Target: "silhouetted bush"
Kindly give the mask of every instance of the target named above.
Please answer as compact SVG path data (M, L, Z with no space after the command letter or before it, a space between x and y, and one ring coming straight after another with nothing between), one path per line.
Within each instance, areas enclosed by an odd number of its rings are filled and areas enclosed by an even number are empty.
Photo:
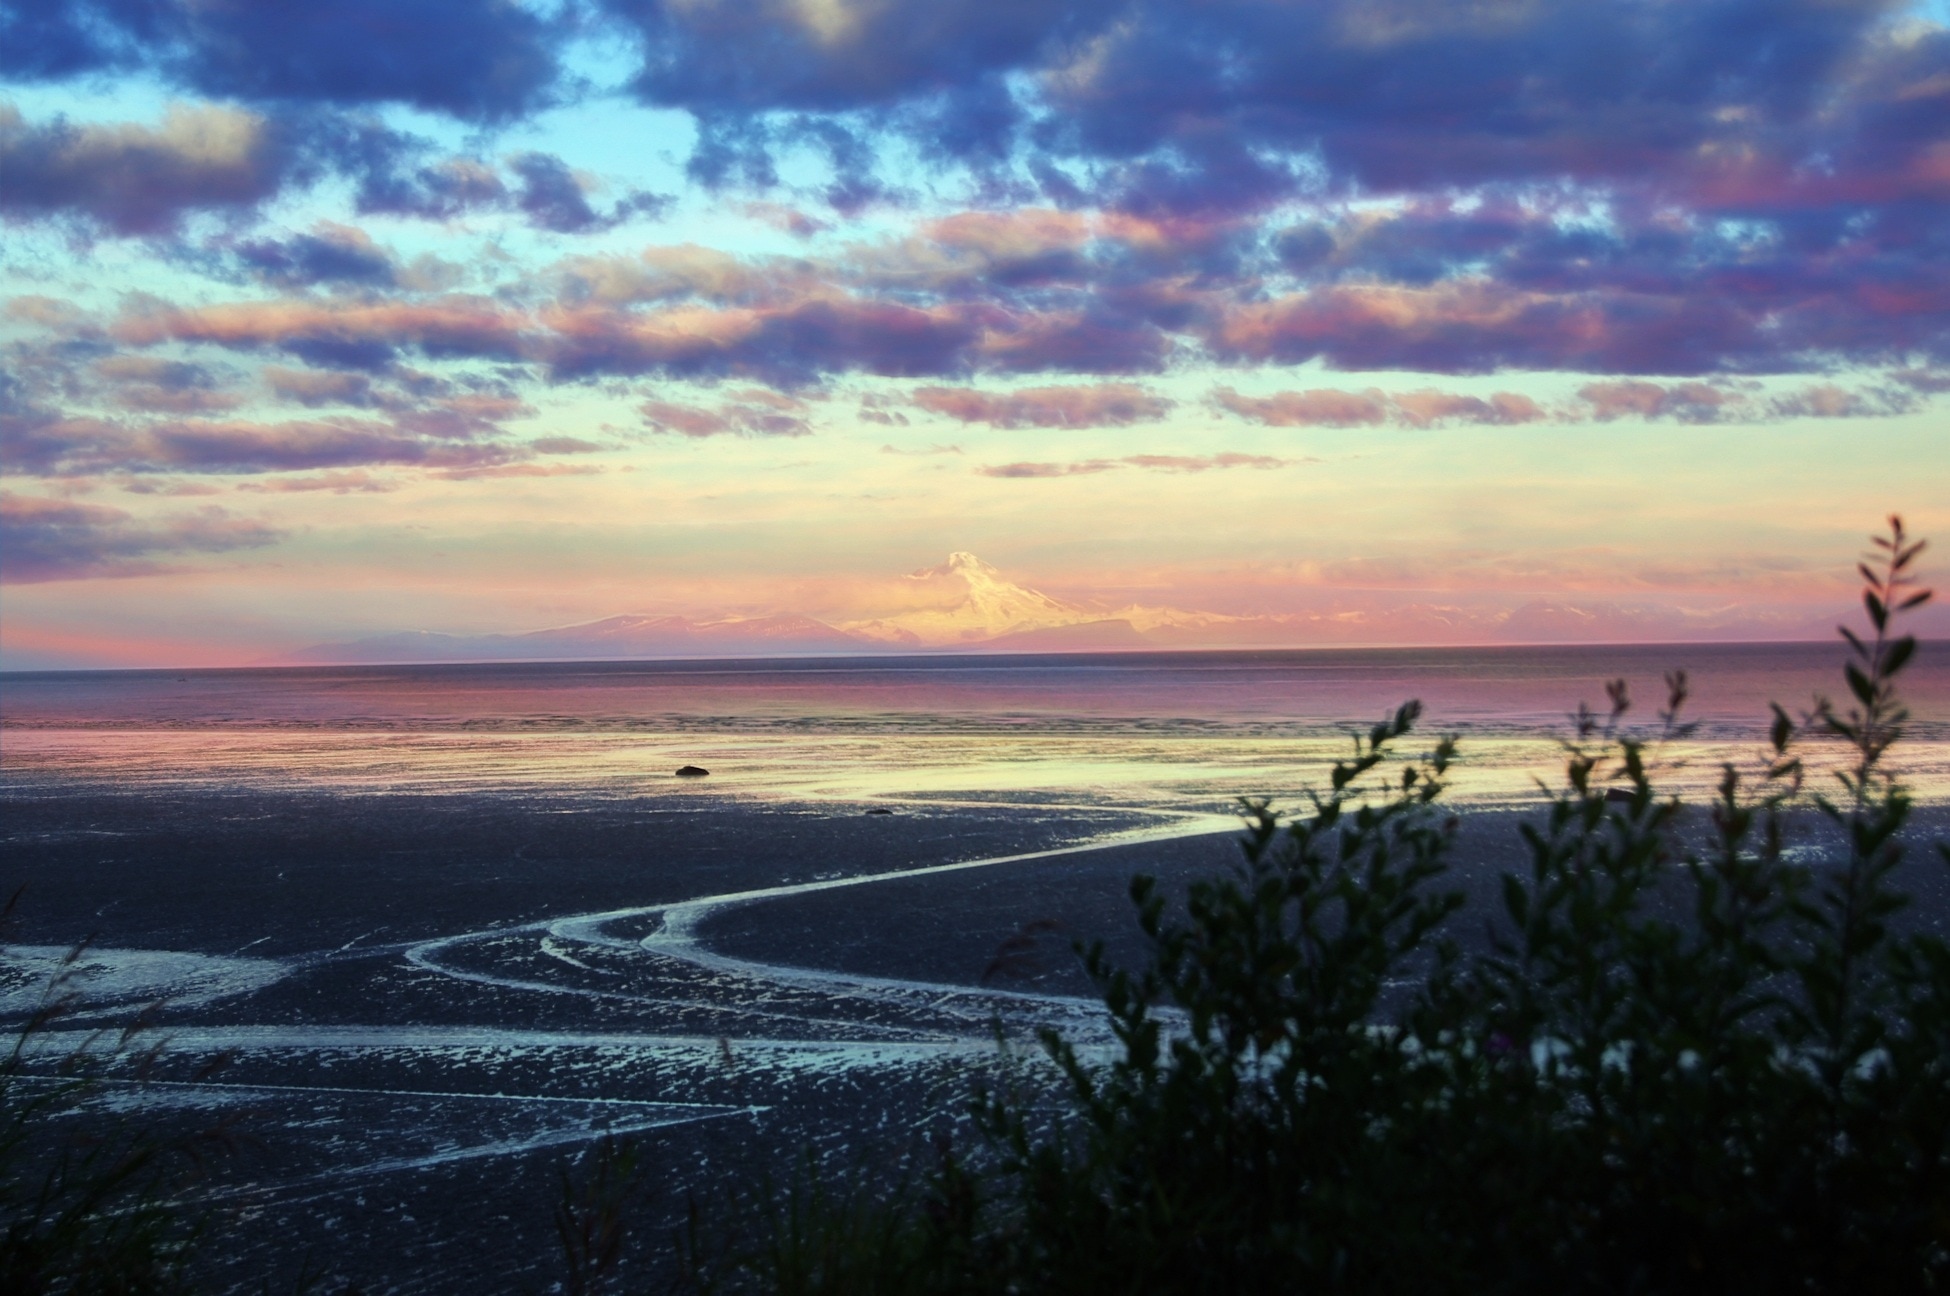
M25 1296L129 1296L190 1291L186 1270L199 1230L200 1216L176 1201L185 1173L225 1140L221 1127L168 1137L91 1102L100 1097L105 1071L118 1068L123 1080L140 1080L162 1052L145 1013L122 1028L87 1031L76 1044L54 1033L79 1005L73 983L87 947L78 944L60 961L28 1018L15 1026L0 1062L0 1292ZM0 911L0 928L8 924L18 893Z
M789 1292L1438 1292L1923 1291L1950 1285L1950 946L1932 933L1892 931L1910 802L1888 760L1906 718L1894 685L1917 646L1894 622L1929 597L1910 577L1920 545L1894 519L1863 571L1869 634L1847 632L1846 706L1821 703L1797 721L1776 706L1766 758L1750 771L1726 765L1711 803L1687 830L1680 799L1655 785L1657 744L1686 733L1682 674L1650 732L1628 729L1625 685L1613 684L1608 714L1581 711L1565 748L1565 782L1521 833L1526 866L1505 876L1487 947L1466 955L1451 937L1464 898L1442 886L1456 823L1439 806L1454 741L1411 760L1395 757L1419 716L1412 702L1365 734L1304 813L1285 820L1263 803L1247 803L1243 860L1231 876L1192 885L1180 916L1143 876L1131 888L1151 954L1135 973L1086 952L1115 1029L1117 1048L1098 1057L1049 1032L1041 1042L1062 1076L1056 1096L1036 1066L975 1103L981 1145L945 1154L923 1193L862 1195L802 1185L775 1203L769 1230L736 1262L691 1266L697 1286ZM1802 806L1832 827L1841 848L1818 863L1785 852L1789 812ZM1847 753L1831 785L1806 791L1802 749L1823 738Z

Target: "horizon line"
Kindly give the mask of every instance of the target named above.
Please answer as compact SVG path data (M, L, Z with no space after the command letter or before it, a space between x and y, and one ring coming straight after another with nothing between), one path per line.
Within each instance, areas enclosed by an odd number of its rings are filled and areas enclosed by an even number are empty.
M450 667L698 665L868 661L938 661L1070 658L1355 653L1455 652L1484 650L1706 648L1827 646L1831 640L1806 638L1753 638L1745 639L1487 641L1433 644L1334 644L1181 648L1161 647L1070 649L1010 652L947 647L915 651L700 655L696 656L433 659L409 659L361 662L263 662L222 666L87 666L20 668L0 667L0 678L15 676L93 674L276 672ZM1950 645L1950 637L1917 637L1918 647L1933 644Z

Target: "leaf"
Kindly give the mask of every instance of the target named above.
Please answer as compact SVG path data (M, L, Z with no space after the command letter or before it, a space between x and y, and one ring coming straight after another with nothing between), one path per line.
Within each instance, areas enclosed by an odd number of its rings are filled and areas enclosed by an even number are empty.
M1845 674L1850 690L1865 706L1872 704L1874 697L1874 686L1870 679L1853 663L1846 663L1844 667Z
M1865 590L1863 594L1863 601L1872 622L1879 632L1886 627L1888 614L1885 606L1881 599L1871 590Z
M1503 889L1503 897L1506 909L1516 924L1520 927L1528 926L1529 895L1516 876L1507 872L1502 877Z
M1898 611L1905 611L1926 604L1933 596L1933 591L1925 589L1910 596L1896 607Z
M1883 675L1894 675L1912 656L1918 644L1914 636L1906 636L1897 640L1888 647L1883 665Z

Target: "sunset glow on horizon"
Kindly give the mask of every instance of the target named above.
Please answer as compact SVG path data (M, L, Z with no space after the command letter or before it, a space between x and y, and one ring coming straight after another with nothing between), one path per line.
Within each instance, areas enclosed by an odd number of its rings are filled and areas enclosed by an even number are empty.
M245 665L386 635L513 636L627 615L720 625L804 617L778 644L946 648L1033 632L1024 649L1816 638L1853 602L1855 554L1887 512L1950 547L1950 34L1943 5L1852 0L1557 0L1019 4L954 0L326 0L306 6L22 0L0 13L0 473L0 669ZM1915 628L1950 634L1941 605Z

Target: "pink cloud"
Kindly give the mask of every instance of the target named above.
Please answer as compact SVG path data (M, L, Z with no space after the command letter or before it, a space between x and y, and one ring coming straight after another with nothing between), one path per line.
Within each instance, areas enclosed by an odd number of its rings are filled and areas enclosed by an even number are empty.
M1639 380L1588 383L1579 389L1579 397L1590 406L1590 417L1601 423L1628 416L1651 419L1673 417L1688 422L1711 422L1719 419L1726 408L1735 402L1734 394L1705 383L1691 382L1668 386Z
M733 392L715 408L656 400L646 401L638 407L653 431L697 438L729 434L752 436L802 436L811 434L806 401L756 387Z
M1539 421L1545 417L1544 411L1531 398L1517 393L1499 392L1485 399L1463 394L1428 389L1394 394L1391 398L1399 420L1419 428L1450 421L1489 425L1510 425Z
M143 347L171 340L246 349L280 347L302 355L340 357L358 367L369 367L408 345L429 354L516 358L524 354L526 319L490 298L449 297L430 301L316 301L305 299L234 303L192 308L154 308L127 313L112 329L119 341Z
M1050 386L1003 393L987 393L974 388L924 387L913 392L913 405L964 423L982 422L997 427L1068 427L1122 426L1162 418L1175 404L1134 384L1108 383L1088 386Z
M1301 460L1233 452L1223 452L1207 456L1145 455L1127 456L1121 461L1134 467L1169 472L1202 472L1218 469L1244 467L1264 470L1288 466ZM1303 462L1319 462L1310 458Z
M1390 413L1388 402L1382 392L1372 388L1359 393L1328 389L1287 392L1263 398L1246 397L1227 386L1214 391L1213 399L1224 409L1256 422L1271 426L1318 426L1341 427L1376 425L1386 421Z
M361 406L371 403L372 381L367 375L341 371L297 370L267 365L261 374L274 395L307 406L334 404Z
M1120 465L1114 460L1091 460L1071 463L1023 462L981 467L975 470L980 475L998 478L1046 478L1099 473L1116 469Z
M444 480L463 480L509 478L543 478L600 475L605 471L601 466L557 464L541 465L529 463L494 463L477 466L464 466L439 470L432 475Z
M1320 462L1315 458L1292 459L1235 452L1222 452L1206 456L1141 454L1112 459L1094 459L1069 463L1051 462L1020 462L979 467L975 471L980 475L999 478L1047 478L1094 474L1128 467L1168 473L1194 473L1235 468L1272 469L1303 463Z
M398 486L395 481L360 470L346 470L322 473L306 477L288 477L240 483L236 490L254 493L295 493L328 492L339 494L362 493L384 493L396 490Z

